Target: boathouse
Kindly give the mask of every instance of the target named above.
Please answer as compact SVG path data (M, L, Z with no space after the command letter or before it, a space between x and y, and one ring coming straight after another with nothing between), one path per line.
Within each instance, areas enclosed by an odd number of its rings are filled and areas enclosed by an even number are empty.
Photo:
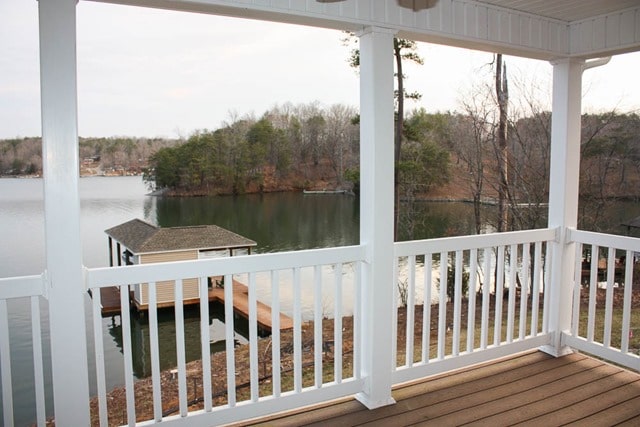
M134 219L104 231L108 236L110 266L116 266L182 261L246 255L250 254L252 248L256 246L256 242L216 225L206 225L162 228L138 219ZM157 284L157 301L159 307L173 306L175 281L162 281ZM183 297L185 304L199 302L199 278L188 278L183 280ZM133 286L133 301L139 310L147 310L149 302L148 283L141 283Z

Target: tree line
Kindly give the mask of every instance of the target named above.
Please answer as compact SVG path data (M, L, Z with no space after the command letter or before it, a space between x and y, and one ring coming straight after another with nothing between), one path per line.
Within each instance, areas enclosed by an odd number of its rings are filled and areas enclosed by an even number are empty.
M317 104L275 106L259 118L241 117L216 130L195 132L183 145L161 149L149 159L151 167L144 178L161 188L167 188L175 194L239 194L247 192L276 191L298 189L341 189L357 191L359 183L359 116L354 108L338 104L323 108ZM399 169L399 179L402 183L403 195L409 199L449 179L449 154L443 142L445 136L438 115L429 115L423 110L416 110L408 117L405 124L403 154Z
M177 139L151 138L117 137L107 138L80 138L79 139L79 168L91 168L107 174L112 171L140 174L148 165L148 158L161 148L178 145L181 141ZM40 137L26 137L0 140L0 176L37 176L42 175L42 142Z
M157 187L166 188L177 194L239 194L247 192L274 191L313 186L315 181L329 181L338 186L343 184L345 175L357 162L359 136L353 120L358 115L352 107L338 105L322 108L316 103L295 106L290 104L274 107L258 118L252 116L234 117L215 130L204 130L193 133L183 145L161 149L151 157L149 169L144 178Z
M204 130L195 133L186 140L174 140L139 138L81 138L79 144L80 162L91 158L104 171L120 168L130 171L146 170L145 179L159 188L167 188L176 194L195 195L314 189L349 189L357 191L359 183L359 123L357 109L337 104L324 108L314 103L296 106L288 104L274 107L258 118L248 116L235 118L214 131ZM477 207L476 231L481 233L486 222L497 224L499 218L488 218L481 205L496 203L500 184L499 158L501 154L495 135L499 126L492 97L486 93L468 97L462 112L428 113L422 109L409 112L404 123L402 153L396 167L402 208L399 213L403 227L410 227L415 207L422 199L441 198L472 201ZM580 196L590 202L580 209L581 227L597 230L605 204L612 198L640 199L640 115L608 112L582 115ZM510 220L508 230L543 227L546 223L546 205L548 198L551 122L551 113L532 104L527 109L531 114L513 115L508 119L508 184L506 194ZM40 137L0 140L0 175L37 175L42 173Z

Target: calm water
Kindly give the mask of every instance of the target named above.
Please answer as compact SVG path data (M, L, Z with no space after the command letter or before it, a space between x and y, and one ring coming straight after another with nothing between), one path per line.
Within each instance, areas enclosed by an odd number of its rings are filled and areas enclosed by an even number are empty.
M83 263L89 267L108 266L108 245L104 230L136 217L161 226L216 224L255 240L258 244L258 253L358 244L360 207L356 198L342 195L303 195L299 193L285 193L231 197L161 198L146 196L147 190L140 177L84 178L80 180ZM0 179L0 233L3 243L0 247L0 277L40 274L45 267L42 183L41 179ZM32 381L17 381L32 372L29 300L16 300L9 303L13 379L16 426L31 424L35 417ZM473 210L471 204L455 203L422 203L417 206L416 220L412 222L411 233L406 232L399 237L403 240L473 233ZM104 341L108 388L124 384L121 327L119 317L103 319ZM148 326L143 319L133 318L132 323L134 346L134 370L137 377L149 375ZM175 366L175 326L171 309L160 314L161 343L163 368ZM610 204L602 229L611 232L622 233L619 222L640 215L640 203ZM186 310L187 359L199 358L199 321L196 312ZM220 310L212 306L210 324L213 350L224 345L223 318ZM49 358L47 325L43 326L45 358ZM237 327L236 342L246 342L242 324ZM268 300L269 287L261 289L259 298ZM45 364L47 383L51 384L49 367ZM87 319L91 320L88 296L86 302ZM47 317L46 304L43 300L43 319ZM90 353L93 340L88 331ZM52 409L52 401L48 396L47 407ZM89 362L93 371L93 357L91 352ZM287 303L283 302L283 311L287 311ZM494 208L485 208L486 215ZM96 389L92 380L92 393Z

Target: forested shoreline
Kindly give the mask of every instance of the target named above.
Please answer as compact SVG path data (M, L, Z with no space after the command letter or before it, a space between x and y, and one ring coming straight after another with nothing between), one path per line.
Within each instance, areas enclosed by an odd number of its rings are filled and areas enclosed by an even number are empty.
M197 131L186 139L136 138L80 138L79 147L81 175L125 175L142 174L151 188L164 189L170 195L190 195L194 196L287 191L344 189L357 192L359 181L359 117L356 108L341 105L325 107L314 104L276 106L259 117L247 116L234 118L217 129ZM409 203L423 199L464 200L481 203L495 199L498 187L498 156L495 141L496 125L485 111L468 109L465 113L429 113L421 108L410 113L404 120L402 153L397 163L400 198ZM640 117L636 114L602 113L582 116L582 126L580 191L582 197L603 201L613 198L640 199ZM549 171L551 118L550 112L540 111L508 122L509 202L514 206L520 204L541 205L547 202ZM42 174L41 139L35 137L0 140L0 176L37 176Z

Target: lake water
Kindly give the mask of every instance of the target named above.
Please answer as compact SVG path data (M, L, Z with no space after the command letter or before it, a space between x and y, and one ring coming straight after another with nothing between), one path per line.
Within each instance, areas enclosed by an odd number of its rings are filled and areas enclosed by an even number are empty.
M359 235L359 204L357 198L343 195L304 195L300 193L284 193L222 197L162 198L147 196L148 191L140 177L97 177L80 179L81 211L81 229L84 264L89 267L108 266L108 243L104 230L137 217L162 227L208 224L216 224L253 239L258 243L256 252L261 253L358 244ZM3 243L0 247L0 277L40 274L45 268L42 179L0 179L0 233ZM17 378L29 377L33 369L31 349L29 300L16 300L9 303L12 362L16 425L28 425L34 421L33 381L18 381ZM411 238L419 239L473 233L473 209L470 203L420 203L410 235L406 234L399 236L404 240ZM119 319L104 318L103 327L108 390L124 383L121 351L122 343ZM134 317L132 321L134 345L134 372L139 378L149 374L148 353L144 344L148 341L148 327L145 321ZM625 231L617 224L640 214L640 203L625 202L609 205L603 229L617 234ZM161 343L163 355L161 361L163 368L175 365L174 323L172 313L163 312L159 318L160 336L167 339ZM199 320L187 310L185 324L188 360L199 358ZM212 351L223 344L223 313L213 307L211 316ZM48 331L45 324L43 328L45 357L48 358ZM241 324L235 337L238 342L246 342ZM88 296L86 302L87 318L92 321ZM50 384L50 369L45 363L46 381ZM258 297L268 299L268 287ZM43 318L47 319L46 304L43 300ZM47 396L47 408L52 409L52 400ZM89 362L93 370L93 357L90 353ZM486 214L495 208L485 207ZM91 391L96 390L92 378ZM91 351L92 338L87 341ZM288 310L283 302L283 311Z

